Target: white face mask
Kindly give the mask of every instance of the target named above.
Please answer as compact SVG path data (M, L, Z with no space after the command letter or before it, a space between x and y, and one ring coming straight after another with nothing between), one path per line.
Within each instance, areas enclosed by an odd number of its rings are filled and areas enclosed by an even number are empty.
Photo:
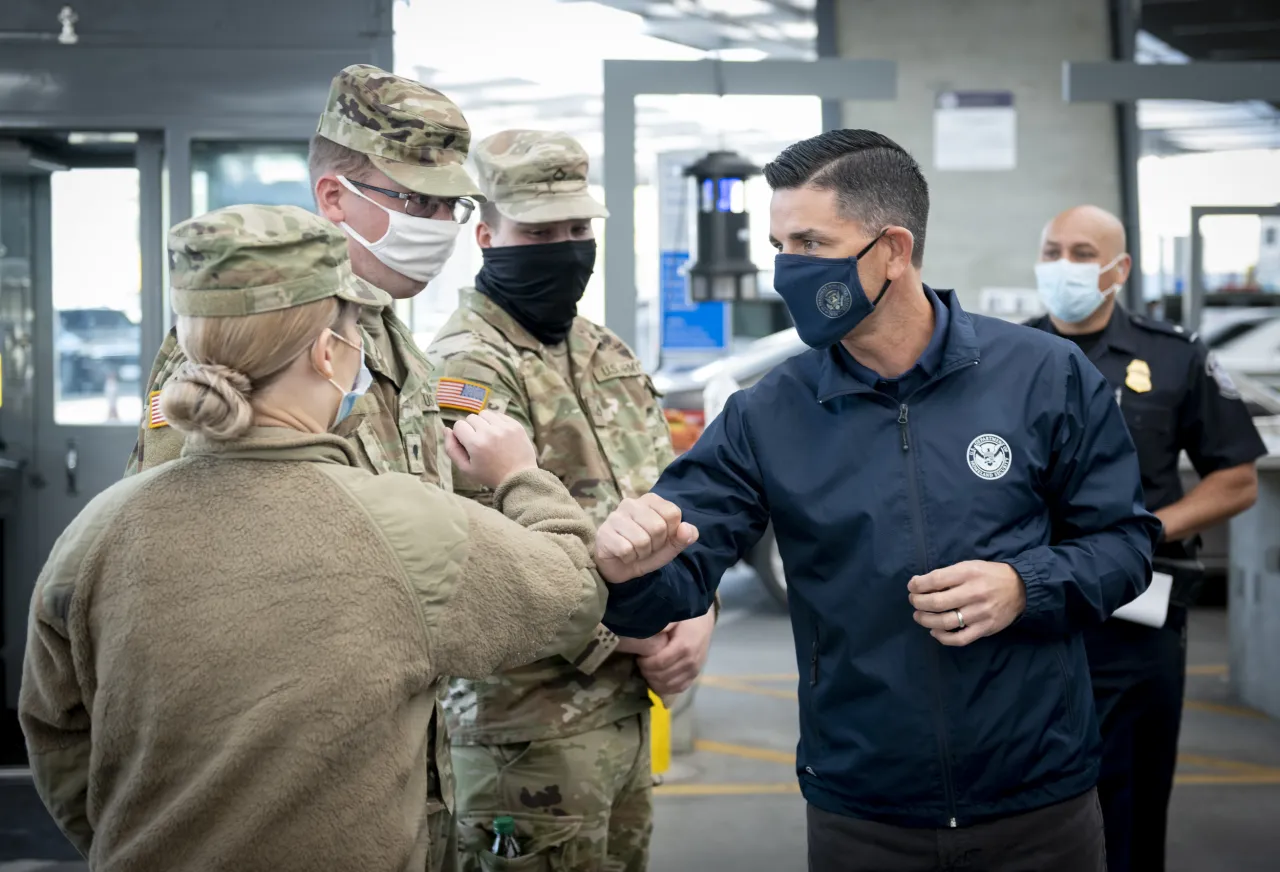
M1054 261L1037 263L1035 269L1039 293L1049 312L1061 321L1069 323L1078 323L1088 318L1104 303L1107 298L1121 287L1121 283L1116 283L1103 292L1098 285L1101 274L1113 268L1124 257L1123 253L1104 267L1094 263L1077 263L1062 259Z
M454 249L461 225L453 221L414 217L386 207L363 194L343 176L339 175L338 179L348 190L387 213L389 217L388 228L383 237L375 242L368 241L344 222L339 225L353 239L365 248L382 263L407 278L426 283L438 276Z

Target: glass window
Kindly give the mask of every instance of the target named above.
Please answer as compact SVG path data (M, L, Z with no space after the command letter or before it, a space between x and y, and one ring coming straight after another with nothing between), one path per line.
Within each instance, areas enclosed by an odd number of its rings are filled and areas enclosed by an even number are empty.
M137 425L142 411L141 382L145 375L139 361L141 312L140 307L141 255L139 239L139 175L136 169L73 169L51 175L53 324L55 357L55 422L62 425Z
M314 201L307 162L308 144L304 142L242 142L198 141L192 143L192 208L195 215L226 206L247 203L271 205L293 205L314 211Z

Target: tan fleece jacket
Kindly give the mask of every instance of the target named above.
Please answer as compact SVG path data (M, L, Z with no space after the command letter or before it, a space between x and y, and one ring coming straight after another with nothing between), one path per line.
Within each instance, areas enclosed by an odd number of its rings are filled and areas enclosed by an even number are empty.
M544 656L564 635L587 634L602 616L606 593L590 567L591 526L568 492L547 472L515 474L499 489L495 512L401 474L374 475L353 467L352 448L339 437L259 429L232 445L191 440L182 459L122 481L95 498L60 538L35 588L19 709L37 789L53 816L95 870L423 870L426 862L427 728L440 675L481 677Z

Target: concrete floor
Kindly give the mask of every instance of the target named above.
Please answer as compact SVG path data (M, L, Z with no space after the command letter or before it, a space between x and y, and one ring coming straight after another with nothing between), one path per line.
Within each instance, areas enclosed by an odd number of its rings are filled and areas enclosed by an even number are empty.
M726 870L786 872L805 870L804 806L796 787L792 762L798 731L794 695L796 670L787 617L769 599L748 572L728 576L722 589L724 610L695 708L700 739L693 754L676 758L664 785L658 789L651 870ZM1280 725L1232 702L1226 671L1227 649L1225 612L1207 609L1193 615L1179 782L1172 801L1169 872L1270 872L1278 868L1276 828L1280 821ZM85 869L82 864L62 862L74 856L47 823L30 788L0 782L0 872L56 872Z

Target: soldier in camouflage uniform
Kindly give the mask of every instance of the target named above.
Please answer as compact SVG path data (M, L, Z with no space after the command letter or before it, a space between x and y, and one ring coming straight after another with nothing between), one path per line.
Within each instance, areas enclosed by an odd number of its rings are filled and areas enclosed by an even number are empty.
M482 194L463 166L470 143L470 128L458 107L440 92L366 64L344 68L332 82L327 104L311 144L310 168L319 213L346 231L353 273L397 299L406 299L421 291L452 252L458 232ZM432 367L392 307L361 310L361 336L374 383L334 431L354 443L361 465L375 473L400 472L419 476L425 482L450 488L451 465L445 452L444 426L431 387ZM160 390L186 360L171 329L153 365L148 384L149 408L125 474L140 472L180 456L184 436L167 425L159 406ZM431 724L437 751L429 778L433 872L456 867L452 806L453 780L443 716L438 711Z
M622 499L646 493L673 457L670 433L652 382L631 350L614 333L575 314L594 266L596 246L590 221L608 214L587 192L587 154L577 142L563 133L505 131L479 143L472 153L481 187L487 198L477 230L485 266L427 352L436 366L436 391L442 415L450 421L484 408L501 411L522 423L535 443L540 467L557 475L594 520L601 523ZM494 816L513 816L524 853L543 855L556 870L645 870L652 827L652 776L649 749L649 687L666 696L687 689L705 661L714 615L673 626L653 640L621 640L601 626L576 654L549 658L481 682L454 680L446 706L453 746L462 870L489 869L482 857L491 850ZM454 470L454 491L485 502L492 493Z

